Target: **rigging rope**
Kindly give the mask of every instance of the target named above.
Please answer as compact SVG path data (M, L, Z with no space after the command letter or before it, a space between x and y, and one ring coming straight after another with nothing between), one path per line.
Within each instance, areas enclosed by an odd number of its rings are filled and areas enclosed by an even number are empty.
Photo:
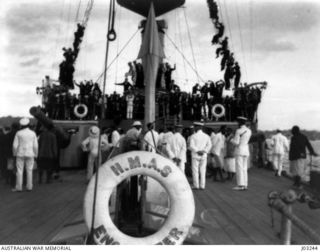
M250 0L249 12L250 24L250 61L252 64L252 57L253 41L253 2L254 1Z
M120 24L122 11L122 6L120 9L120 12L118 16L118 30L120 30L121 26ZM116 64L115 80L115 83L117 83L118 79L118 63L119 63L117 59ZM119 52L119 40L117 40L117 55ZM116 91L116 85L114 85L114 91Z
M178 31L179 35L180 45L182 49L183 51L184 49L183 41L182 39L181 24L179 17L178 18ZM186 84L188 83L188 73L186 68L186 64L184 59L182 56L183 65L184 69L184 73L185 79L187 83Z
M191 48L191 50L193 58L194 67L198 77L198 83L199 81L199 77L197 69L197 66L195 58L194 51L192 43L191 36L190 32L189 25L186 13L185 8L183 8L183 11L187 27L189 41Z
M96 176L94 188L94 197L93 202L92 219L90 233L89 237L90 242L93 242L94 227L96 210L96 205L97 191L99 175L99 168L101 164L102 160L101 159L101 138L102 136L101 123L99 124L100 128L100 131L98 145L98 163L96 171ZM107 70L109 51L109 47L111 40L107 38L106 45L105 61L104 68L105 66L104 73L103 85L102 96L101 116L101 120L105 120L105 98L106 82ZM114 10L115 2L115 0L111 0L110 3L109 7L108 28L108 35L110 31L110 27L114 25L114 20L113 20L115 8ZM112 14L113 11L113 16Z
M67 17L67 31L65 39L65 43L63 44L67 44L68 38L68 34L70 34L70 24L71 8L71 0L69 0L69 5Z
M246 75L246 79L248 79L247 68L245 55L243 45L243 41L241 25L240 21L238 5L238 1L236 0L235 4L236 8L237 19L238 23L240 38L241 47L243 60L244 62L244 67Z
M202 82L206 82L201 77L197 71L192 65L186 58L183 53L182 53L174 42L168 35L167 33L166 36L169 40L174 46L177 51L181 54L184 59L195 73L197 75L198 79L199 81L199 78Z
M108 32L107 36L108 40L113 41L115 40L117 36L115 30L114 31L115 14L115 0L111 0L111 5L113 5L109 8L111 8L109 13L111 16L110 20L111 22L109 23Z
M78 6L75 19L75 24L78 20L79 14L81 4L81 0L80 0Z
M108 70L111 66L118 58L124 50L129 44L133 39L135 36L139 31L139 30L138 28L135 32L126 43L121 49L119 53L116 56L110 63L107 68ZM102 72L97 79L96 82L99 82L102 77L104 72Z
M224 0L224 4L226 16L226 22L229 30L231 45L232 51L234 51L234 46L233 41L232 32L230 24L230 20L227 7L226 2L226 0Z
M81 24L82 26L86 27L87 24L92 10L94 2L94 0L89 0L89 1L86 8L84 15L84 17Z

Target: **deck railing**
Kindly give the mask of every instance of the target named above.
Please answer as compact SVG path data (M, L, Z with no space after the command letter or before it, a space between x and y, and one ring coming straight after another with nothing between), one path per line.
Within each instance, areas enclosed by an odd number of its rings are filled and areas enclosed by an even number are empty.
M292 223L296 226L309 237L317 244L320 244L320 236L313 230L302 220L293 213L293 203L297 201L304 203L309 203L314 203L314 199L305 193L303 192L297 193L293 190L289 190L283 193L279 193L275 191L269 193L268 198L269 202L268 203L270 207L276 210L281 213L282 217L281 224L280 238L281 238L283 244L287 245L291 245L292 227Z

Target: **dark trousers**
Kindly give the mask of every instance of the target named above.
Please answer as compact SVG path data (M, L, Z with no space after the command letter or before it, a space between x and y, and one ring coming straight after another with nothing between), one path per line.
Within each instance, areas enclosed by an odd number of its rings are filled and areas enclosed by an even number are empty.
M42 183L43 172L46 171L46 181L47 183L51 181L52 175L53 172L56 167L56 161L55 159L47 158L39 158L38 163L38 167L39 183Z

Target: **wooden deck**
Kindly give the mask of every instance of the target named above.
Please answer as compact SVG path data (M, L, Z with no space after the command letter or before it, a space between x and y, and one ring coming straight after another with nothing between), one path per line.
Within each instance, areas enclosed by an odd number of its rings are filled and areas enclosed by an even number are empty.
M280 215L274 211L274 220L275 226L271 228L271 211L267 204L267 195L272 190L284 191L290 187L292 182L287 178L278 178L270 171L252 168L249 173L249 191L232 191L235 181L222 183L208 180L206 190L202 191L194 191L196 206L196 217L195 222L200 231L201 243L210 244L281 244L278 235L280 228ZM32 192L12 193L9 187L1 181L0 190L1 203L0 208L0 244L48 244L63 228L76 220L81 222L83 196L86 188L84 171L70 171L62 173L63 181L39 185L35 183L35 187ZM319 210L310 210L306 204L294 203L293 212L315 230L320 235L320 217ZM311 240L299 230L293 228L293 244L312 244Z

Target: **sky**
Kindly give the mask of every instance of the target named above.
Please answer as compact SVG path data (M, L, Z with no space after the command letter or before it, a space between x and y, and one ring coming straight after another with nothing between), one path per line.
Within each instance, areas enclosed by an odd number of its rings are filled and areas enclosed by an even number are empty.
M249 83L263 81L268 81L268 88L263 94L263 98L258 110L259 130L286 129L298 124L303 129L320 130L320 82L319 78L320 54L320 0L217 0L220 17L226 28L226 33L229 37L230 47L241 67L242 75L241 81ZM60 62L63 60L62 47L71 47L77 22L82 22L88 0L0 0L0 83L1 87L0 98L0 116L29 116L29 107L41 104L41 99L36 93L36 87L41 85L41 80L47 75L54 79L58 78ZM158 18L166 19L168 23L165 39L166 62L177 65L177 70L173 72L173 77L184 91L191 91L191 87L197 82L222 79L223 75L219 70L221 60L215 58L215 48L210 42L215 32L209 16L208 8L205 0L186 0L185 8L179 8ZM116 5L115 29L118 35L116 40L111 43L108 64L112 63L107 73L107 93L122 91L121 87L117 87L113 84L124 81L124 74L128 70L127 63L136 59L139 51L141 36L138 26L143 17ZM109 0L95 0L76 65L75 81L87 80L100 81L99 77L103 71L105 56L107 24ZM133 37L118 58L114 60L131 37ZM198 71L200 78L196 75L194 69Z

